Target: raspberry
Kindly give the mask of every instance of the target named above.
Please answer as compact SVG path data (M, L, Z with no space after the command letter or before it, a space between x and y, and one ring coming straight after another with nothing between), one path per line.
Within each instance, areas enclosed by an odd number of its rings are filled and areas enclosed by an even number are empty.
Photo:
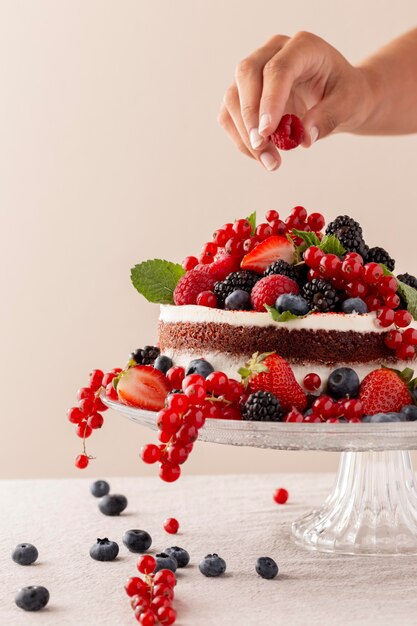
M197 296L204 291L211 291L217 279L212 275L202 271L192 270L182 276L175 288L174 293L174 301L176 305L196 304Z
M281 150L290 150L295 148L303 141L304 135L304 130L300 119L295 115L287 114L282 117L276 130L272 133L271 138L276 147Z
M224 252L220 252L215 256L213 261L207 264L199 264L193 269L211 274L216 280L223 280L231 273L239 269L240 265L239 257L232 255L225 254Z
M286 276L280 275L271 275L263 278L256 283L252 290L251 297L252 305L255 311L265 312L265 304L272 306L274 305L279 295L286 293L299 294L299 288L296 282Z

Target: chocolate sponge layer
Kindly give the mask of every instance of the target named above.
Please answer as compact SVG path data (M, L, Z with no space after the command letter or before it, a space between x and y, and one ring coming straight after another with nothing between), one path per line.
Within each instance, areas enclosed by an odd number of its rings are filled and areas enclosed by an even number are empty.
M203 356L205 352L224 352L232 355L249 354L256 352L276 352L294 364L308 362L328 365L339 363L366 363L374 361L396 361L394 354L384 343L385 333L372 332L360 333L353 331L319 330L300 329L291 331L285 328L272 326L262 327L233 326L225 323L203 323L181 322L169 323L159 322L159 341L162 352L168 348L199 353Z

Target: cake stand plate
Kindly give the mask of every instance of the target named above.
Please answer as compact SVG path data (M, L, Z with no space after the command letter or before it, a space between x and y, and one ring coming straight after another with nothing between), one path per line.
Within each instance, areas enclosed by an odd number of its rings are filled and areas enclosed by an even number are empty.
M417 422L370 424L355 423L335 424L309 424L208 419L199 434L199 440L214 443L285 450L316 450L341 452L340 463L333 490L322 506L292 523L292 537L296 543L307 549L333 553L358 555L417 554L417 489L409 450L417 449ZM103 402L138 424L157 430L156 413L127 406L103 396Z

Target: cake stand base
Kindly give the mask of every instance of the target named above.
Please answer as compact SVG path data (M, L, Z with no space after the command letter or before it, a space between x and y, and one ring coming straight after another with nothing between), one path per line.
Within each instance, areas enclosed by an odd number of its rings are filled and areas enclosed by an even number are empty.
M408 451L368 451L364 452L342 452L338 472L333 491L320 508L295 521L292 526L292 535L295 542L304 548L325 552L356 555L417 554L417 492L411 459Z

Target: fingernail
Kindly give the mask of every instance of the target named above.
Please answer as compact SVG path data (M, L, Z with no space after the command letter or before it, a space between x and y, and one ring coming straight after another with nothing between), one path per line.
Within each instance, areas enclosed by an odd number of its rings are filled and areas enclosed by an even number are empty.
M263 142L263 137L259 135L258 129L257 128L253 128L250 132L249 136L250 140L251 147L256 150Z
M313 143L317 140L319 133L319 131L317 127L312 127L310 131L311 144L312 143Z
M262 114L260 118L259 129L258 129L260 133L268 127L271 121L271 118L269 114L264 114L266 113Z
M260 159L265 168L269 171L270 171L274 170L277 164L277 160L269 153L265 152L260 155Z

